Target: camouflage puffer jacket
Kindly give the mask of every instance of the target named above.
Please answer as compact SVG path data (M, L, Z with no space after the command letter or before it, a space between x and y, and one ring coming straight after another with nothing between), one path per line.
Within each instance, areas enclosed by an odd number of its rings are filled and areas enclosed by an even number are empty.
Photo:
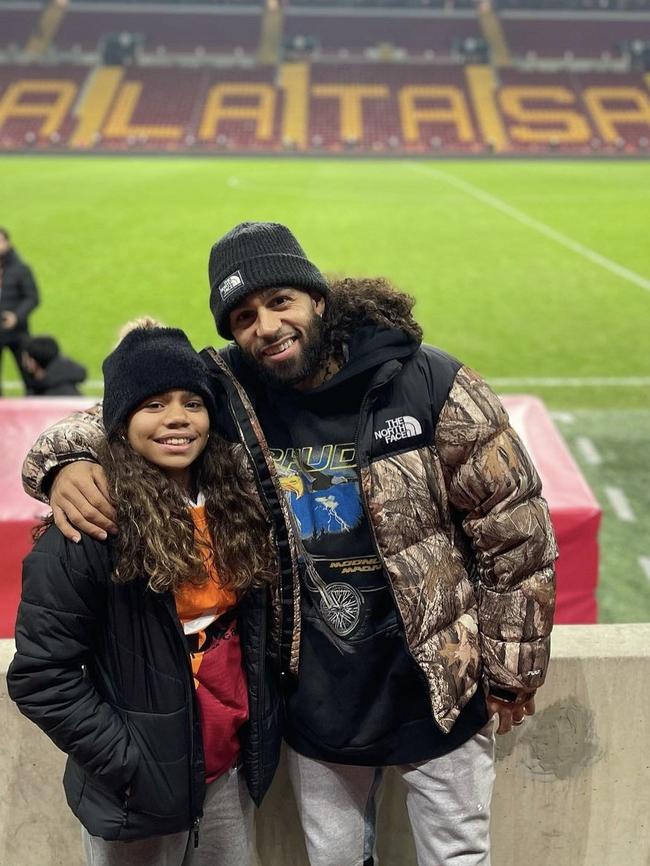
M424 347L386 384L363 422L360 437L362 487L378 548L390 579L410 651L428 679L434 716L443 730L449 730L483 675L488 685L514 690L533 690L543 684L548 666L555 596L554 567L557 551L547 505L541 494L541 480L498 398L476 373L458 365L443 403L444 376L454 373L454 360L430 347ZM381 452L363 444L378 436L375 419L393 399L401 418L393 437L385 424Z
M442 730L449 731L480 683L516 691L537 689L544 681L548 665L555 596L554 567L557 551L547 505L541 494L541 481L503 406L484 380L446 353L423 344L406 358L388 360L376 370L360 410L357 444L363 502L403 626L408 648L427 679L434 718ZM279 585L276 598L276 642L280 645L281 669L296 674L299 662L300 630L300 582L294 570L292 585ZM236 395L253 423L246 434L247 421L242 415L240 427L258 466L265 461L269 475L275 476L272 460L245 389L237 382ZM218 367L224 367L223 358L238 369L228 349L206 353Z
M547 505L541 494L541 482L499 399L478 375L433 347L422 346L406 361L389 361L377 371L361 410L357 444L364 504L400 617L409 649L428 681L434 719L442 730L448 731L483 679L489 685L514 690L534 690L544 682L548 664L554 603L554 563L557 553ZM285 546L285 567L275 589L274 647L282 672L296 674L299 662L300 628L300 552L290 529L290 518L269 450L247 394L223 360L223 351L203 353L225 393L252 462L259 492L276 525L276 535ZM41 499L44 476L53 468L75 459L92 459L97 436L101 434L101 417L78 414L43 433L22 468L27 493Z

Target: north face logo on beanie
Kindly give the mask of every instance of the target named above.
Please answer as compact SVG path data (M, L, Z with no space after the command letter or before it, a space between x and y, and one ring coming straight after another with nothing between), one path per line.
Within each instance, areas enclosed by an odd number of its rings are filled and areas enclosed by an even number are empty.
M222 299L225 299L230 293L244 284L240 271L238 270L225 279L218 287L218 291Z
M230 314L248 296L257 291L275 288L290 287L307 292L312 292L327 299L329 292L328 281L316 266L308 260L299 242L287 227L277 223L245 222L236 226L214 244L211 250L208 268L210 291L210 305L220 335L232 340L229 318Z

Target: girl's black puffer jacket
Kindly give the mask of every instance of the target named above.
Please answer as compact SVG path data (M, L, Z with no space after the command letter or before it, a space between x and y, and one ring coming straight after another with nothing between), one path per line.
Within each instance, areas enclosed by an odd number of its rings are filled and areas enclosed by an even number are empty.
M111 545L82 535L79 545L67 541L55 526L47 529L23 564L23 590L16 630L16 654L8 673L9 694L24 714L37 724L69 757L63 779L70 808L90 833L108 840L128 840L183 831L198 826L205 789L200 724L186 643L171 595L151 593L143 579L117 585L111 579ZM243 652L249 685L250 719L242 733L245 770L254 801L259 803L275 771L281 738L276 693L265 660L267 589L251 591L239 608Z

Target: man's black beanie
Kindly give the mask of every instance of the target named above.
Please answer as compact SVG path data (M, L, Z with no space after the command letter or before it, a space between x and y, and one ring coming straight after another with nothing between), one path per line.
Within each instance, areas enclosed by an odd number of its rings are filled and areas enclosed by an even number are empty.
M191 391L203 397L212 421L216 418L216 407L210 384L210 378L207 368L183 331L175 328L155 327L138 327L128 333L103 363L104 384L103 419L107 437L111 437L141 403L149 397L175 389Z
M229 313L248 295L262 289L277 287L293 287L306 291L313 291L327 298L329 294L329 286L324 276L307 258L302 248L290 230L281 224L258 222L245 222L238 225L216 242L211 249L209 262L210 305L219 334L228 339L233 339L229 324Z

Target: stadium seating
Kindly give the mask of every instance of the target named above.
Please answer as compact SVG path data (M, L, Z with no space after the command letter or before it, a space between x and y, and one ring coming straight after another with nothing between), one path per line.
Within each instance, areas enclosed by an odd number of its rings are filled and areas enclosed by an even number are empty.
M183 68L127 66L90 68L78 65L34 66L0 64L0 150L111 150L215 152L276 152L286 150L374 153L483 153L487 150L541 154L560 152L583 154L650 152L650 76L639 73L539 73L510 68L500 70L498 79L489 67L443 64L338 62L216 67Z
M492 0L493 7L500 9L549 10L561 11L574 10L596 16L614 11L623 12L650 11L650 0Z
M144 5L71 3L39 41L38 9L32 1L24 10L12 0L11 11L0 9L3 38L29 48L37 56L0 53L0 150L78 150L198 152L274 152L295 151L379 153L642 153L650 153L650 15L620 11L601 14L544 11L554 0L531 0L532 10L521 9L529 0L505 0L498 18L487 9L400 7L391 0L373 0L374 9L357 2L338 7L294 0L271 12L253 0L209 8L170 3L150 12ZM142 54L120 43L97 50L107 32L139 34ZM622 45L640 39L638 51L629 57Z
M23 49L39 18L39 10L34 8L0 8L0 49Z
M417 56L429 53L446 56L450 55L455 41L468 37L480 38L481 34L478 21L474 13L451 17L446 15L417 15L409 16L403 13L385 13L381 15L371 16L358 11L350 11L325 14L307 14L290 8L285 17L284 30L285 42L297 36L306 36L315 38L322 54L329 55L344 51L357 55L383 44L391 45L409 55Z
M446 89L462 98L465 85L463 67L454 65L437 67L385 64L380 66L339 64L335 66L322 64L312 66L311 135L326 149L358 149L374 152L397 150L416 144L420 147L459 151L468 150L475 146L475 139L464 141L459 132L459 125L451 122L438 122L423 120L419 128L417 142L405 142L400 103L405 97L405 88L411 88L412 93L420 92L421 96L412 96L413 104L422 103L443 109L449 105ZM365 89L368 95L359 101L359 128L341 107L341 89L356 85ZM435 95L429 95L423 89L433 85L441 91Z
M585 73L581 74L559 73L542 75L512 70L503 70L501 76L500 103L503 121L514 149L537 153L556 150L579 153L591 150L596 153L609 148L622 152L639 151L648 152L648 140L650 136L650 98L642 76L633 74Z
M32 149L43 150L57 148L71 137L75 125L74 102L88 75L88 68L69 65L45 67L39 65L19 66L0 64L0 106L8 99L17 102L19 107L0 124L0 150ZM43 105L48 107L48 115L37 114Z
M83 50L95 50L102 35L111 32L131 32L143 35L145 49L152 51L161 48L176 52L194 52L198 51L233 54L238 50L249 53L258 50L261 14L259 9L250 9L226 13L219 10L210 13L196 12L188 15L182 8L163 13L155 13L126 9L118 13L98 10L77 9L73 7L66 14L53 42L59 50L69 50L78 47Z
M650 40L650 16L644 20L623 17L598 20L592 16L538 17L513 17L506 13L499 17L512 55L526 55L532 53L541 58L562 58L568 55L578 58L596 58L606 55L613 57L621 57L621 44L634 39Z

